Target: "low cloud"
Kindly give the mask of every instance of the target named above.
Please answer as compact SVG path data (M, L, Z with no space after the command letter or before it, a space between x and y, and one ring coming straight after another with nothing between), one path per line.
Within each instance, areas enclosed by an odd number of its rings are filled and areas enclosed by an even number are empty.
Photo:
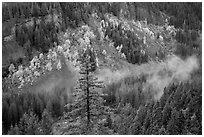
M142 74L144 74L146 78L146 82L143 85L143 92L148 91L149 93L148 89L150 89L151 94L153 95L154 99L158 99L162 96L164 88L166 87L173 82L185 82L191 79L191 75L194 71L198 69L199 67L198 58L197 60L196 56L191 56L183 60L177 56L173 55L167 58L164 62L150 62L145 64L139 65L134 65L130 64L126 65L126 67L116 71L112 71L109 69L104 69L100 70L100 71L97 76L98 76L99 80L102 80L106 84L116 83L126 77L138 77Z

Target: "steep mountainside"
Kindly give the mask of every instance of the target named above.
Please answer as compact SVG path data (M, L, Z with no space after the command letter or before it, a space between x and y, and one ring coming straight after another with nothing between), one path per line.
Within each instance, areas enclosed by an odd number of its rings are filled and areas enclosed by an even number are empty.
M200 14L202 8L197 3L119 3L107 2L105 3L3 3L3 19L2 58L3 122L3 134L202 134L201 114L202 100L202 58L202 39L201 24L202 18ZM95 125L91 131L81 130L87 125L79 123L80 119L70 119L69 113L75 108L68 106L77 100L73 96L78 91L74 88L79 84L79 81L83 79L80 72L84 69L82 63L87 58L91 67L86 69L105 85L101 90L97 89L94 90L103 92L104 107L108 107L108 115L100 116L101 121Z

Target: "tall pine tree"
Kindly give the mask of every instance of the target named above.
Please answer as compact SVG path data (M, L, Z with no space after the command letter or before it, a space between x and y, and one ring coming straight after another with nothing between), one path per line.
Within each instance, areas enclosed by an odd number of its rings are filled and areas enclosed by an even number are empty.
M73 94L74 98L74 102L70 105L71 112L68 113L68 115L72 122L71 122L69 130L69 134L112 134L110 130L106 127L104 125L106 122L109 111L109 108L106 106L104 106L104 102L102 90L100 89L104 87L102 81L98 81L96 77L95 78L92 69L94 63L90 61L90 56L88 55L84 57L83 58L81 62L80 71L81 78L80 76L76 89L76 90Z

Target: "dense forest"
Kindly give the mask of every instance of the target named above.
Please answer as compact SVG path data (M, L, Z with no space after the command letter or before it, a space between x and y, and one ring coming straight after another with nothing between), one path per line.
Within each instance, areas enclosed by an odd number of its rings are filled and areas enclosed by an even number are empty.
M93 2L88 3L78 2L47 3L37 2L9 3L2 3L2 128L2 134L19 135L77 134L144 135L202 135L202 129L202 7L202 3L190 2L183 3L155 2L124 3L112 2L97 3ZM107 75L110 81L102 79Z

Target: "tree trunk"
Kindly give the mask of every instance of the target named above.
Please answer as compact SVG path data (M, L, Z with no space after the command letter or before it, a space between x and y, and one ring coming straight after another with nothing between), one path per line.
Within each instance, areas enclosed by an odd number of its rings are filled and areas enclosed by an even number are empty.
M89 73L88 70L89 72L88 67L88 63L87 66L87 126L89 129L90 119L90 110L89 97L89 87L88 83L89 81L88 77Z

